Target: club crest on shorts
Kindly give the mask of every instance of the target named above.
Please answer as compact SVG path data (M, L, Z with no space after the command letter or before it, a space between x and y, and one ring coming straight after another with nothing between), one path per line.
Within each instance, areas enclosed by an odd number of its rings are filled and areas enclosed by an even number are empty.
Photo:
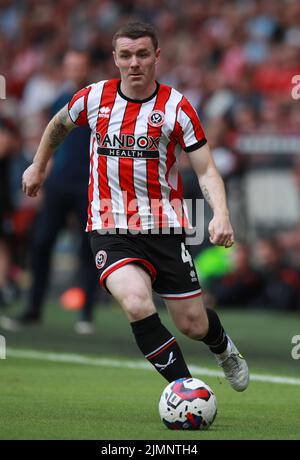
M148 123L153 127L158 127L162 126L165 120L165 116L163 112L159 110L155 110L151 112L148 117Z
M96 267L99 269L103 268L107 260L107 255L106 251L102 250L101 250L97 252L95 259Z

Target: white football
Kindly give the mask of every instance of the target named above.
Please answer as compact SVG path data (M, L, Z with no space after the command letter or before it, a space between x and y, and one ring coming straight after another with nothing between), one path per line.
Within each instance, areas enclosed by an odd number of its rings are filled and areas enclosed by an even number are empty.
M159 412L162 422L170 429L177 430L181 429L186 430L203 430L208 429L213 422L217 414L217 401L215 395L212 390L207 384L200 380L195 378L182 378L172 382L166 386L162 393L159 403Z

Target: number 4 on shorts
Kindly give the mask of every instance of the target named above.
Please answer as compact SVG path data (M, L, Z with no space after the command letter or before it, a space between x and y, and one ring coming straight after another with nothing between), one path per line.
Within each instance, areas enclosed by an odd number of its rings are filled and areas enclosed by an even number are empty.
M181 256L184 263L188 262L191 268L192 266L193 268L193 263L191 254L190 253L187 248L186 248L184 243L182 241L181 246Z

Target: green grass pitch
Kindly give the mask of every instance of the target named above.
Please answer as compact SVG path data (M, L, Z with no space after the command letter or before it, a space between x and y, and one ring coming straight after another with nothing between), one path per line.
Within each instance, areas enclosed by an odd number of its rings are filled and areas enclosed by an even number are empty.
M234 392L223 378L195 375L209 384L215 392L218 402L218 415L212 427L205 432L170 431L160 421L158 413L158 400L166 382L153 370L117 367L112 360L140 362L142 358L134 343L125 318L117 308L105 308L97 310L97 322L98 332L95 336L85 337L76 335L72 329L75 314L61 310L55 305L48 305L45 323L39 327L31 327L20 333L0 333L5 336L8 350L7 359L0 361L0 439L31 439L164 440L295 439L300 439L300 385L252 381L247 391L240 393ZM277 375L300 378L299 362L291 359L291 336L297 333L296 315L269 314L265 313L232 311L221 311L223 322L247 357L252 374ZM212 370L217 370L214 360L203 345L189 340L177 333L164 312L160 315L177 336L189 364L208 367ZM68 362L68 354L64 363L43 359L43 353L53 352L56 356L73 353L92 358L107 358L107 362L99 365ZM22 357L18 352L29 349L41 352L41 358ZM10 356L9 349L16 353Z

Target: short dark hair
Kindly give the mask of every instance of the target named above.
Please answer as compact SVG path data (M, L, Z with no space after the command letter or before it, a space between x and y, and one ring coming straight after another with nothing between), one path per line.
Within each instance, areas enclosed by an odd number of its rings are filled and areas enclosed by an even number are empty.
M154 28L151 24L140 22L133 22L127 24L123 26L115 33L113 37L112 42L113 49L115 49L117 39L122 37L126 37L132 39L137 39L143 37L150 37L154 47L155 51L157 50L158 46L158 41L157 34Z

